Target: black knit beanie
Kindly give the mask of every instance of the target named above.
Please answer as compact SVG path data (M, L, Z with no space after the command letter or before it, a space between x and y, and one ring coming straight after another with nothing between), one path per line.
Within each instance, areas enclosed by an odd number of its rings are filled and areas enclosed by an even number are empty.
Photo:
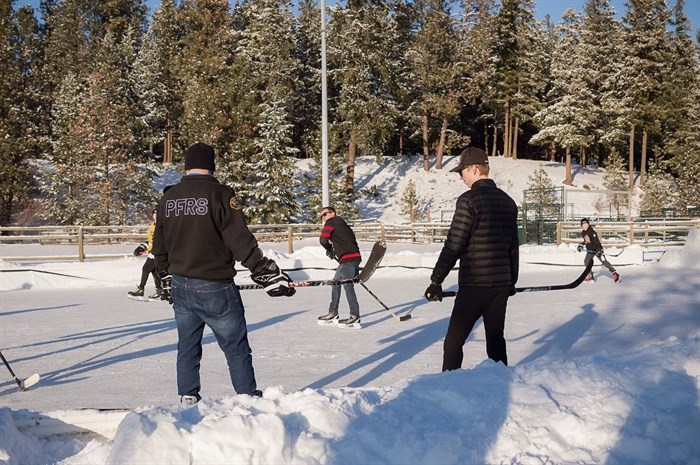
M211 171L215 171L215 154L212 146L199 142L190 146L185 153L185 170L196 169L205 169Z

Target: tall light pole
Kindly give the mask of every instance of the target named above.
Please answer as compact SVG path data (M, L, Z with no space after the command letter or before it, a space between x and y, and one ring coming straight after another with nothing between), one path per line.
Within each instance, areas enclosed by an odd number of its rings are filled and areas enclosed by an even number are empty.
M328 149L328 136L327 79L326 46L326 4L325 0L321 0L321 76L322 120L321 134L322 152L322 207L330 205L329 186L329 172Z

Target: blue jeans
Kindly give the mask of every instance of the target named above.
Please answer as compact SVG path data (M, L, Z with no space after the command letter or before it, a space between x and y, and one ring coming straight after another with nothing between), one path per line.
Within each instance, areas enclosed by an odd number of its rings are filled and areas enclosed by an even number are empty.
M177 359L177 382L179 395L193 395L200 399L200 362L202 355L202 338L205 324L211 328L219 346L225 354L233 387L238 394L261 395L257 390L252 361L251 350L248 342L246 322L240 292L233 282L217 282L178 276L172 276L172 290L173 306L178 334Z
M340 263L332 280L352 279L358 276L359 272L359 262L356 261ZM350 309L350 315L359 317L360 315L358 301L354 289L354 284L346 284L342 286L343 290L344 289ZM333 285L331 292L331 302L329 308L329 313L338 313L338 310L341 292L341 285Z

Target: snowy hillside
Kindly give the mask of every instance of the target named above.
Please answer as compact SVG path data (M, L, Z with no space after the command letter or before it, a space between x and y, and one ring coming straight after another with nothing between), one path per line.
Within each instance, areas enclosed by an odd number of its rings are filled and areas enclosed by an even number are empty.
M414 184L418 195L431 210L431 221L440 221L440 210L452 211L458 196L467 189L458 174L448 171L457 165L459 156L446 157L442 170L423 171L421 157L385 157L378 166L373 157L363 157L358 160L356 171L356 193L375 186L380 195L377 199L369 200L363 195L358 200L363 218L377 219L385 223L396 223L407 222L409 218L401 213L401 196L411 180ZM565 178L565 165L560 163L526 160L514 160L501 157L488 157L491 169L490 177L521 206L523 199L523 191L528 188L529 177L542 166L555 186L565 186L561 183ZM574 177L574 186L565 187L572 192L568 195L567 202L575 204L574 214L578 217L583 216L608 216L609 212L599 212L595 205L601 194L580 191L604 190L603 181L604 169L574 165L572 172ZM449 212L443 216L448 220L452 217ZM632 198L634 206L636 197Z
M401 198L410 181L414 183L417 195L423 200L420 204L431 210L431 221L450 220L457 197L467 189L458 174L449 172L458 162L459 156L445 157L443 169L425 172L422 167L422 158L417 156L383 157L381 164L377 164L375 157L366 156L357 158L355 190L362 220L375 220L385 223L404 223L409 221L409 216L401 214ZM489 157L491 169L490 177L520 205L523 199L523 191L528 188L529 177L542 166L556 187L564 186L565 165L561 163L526 160L514 160L501 157ZM576 217L588 216L594 218L600 216L609 217L610 211L599 211L596 206L601 194L586 191L604 190L603 177L606 169L574 165L572 171L574 178L574 186L565 186L568 191L567 203L572 205L566 212ZM160 191L166 186L178 181L180 174L176 171L167 171L154 183L154 188ZM297 174L311 171L313 164L312 159L297 160ZM637 204L640 192L639 188L632 198L633 211ZM378 195L373 199L365 192L376 189Z

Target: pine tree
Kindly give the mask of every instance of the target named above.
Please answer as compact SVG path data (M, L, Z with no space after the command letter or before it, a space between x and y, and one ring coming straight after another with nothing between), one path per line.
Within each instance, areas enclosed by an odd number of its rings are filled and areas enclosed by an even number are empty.
M642 216L661 216L662 209L671 206L673 202L673 196L671 191L673 188L673 178L667 173L658 167L651 167L648 178L641 196L640 206L639 206Z
M577 51L581 58L581 78L590 93L592 110L589 116L594 144L606 147L623 147L627 133L626 127L619 124L619 118L625 112L620 95L623 90L617 86L617 78L620 73L623 59L624 42L621 25L615 18L615 12L608 0L588 0L585 5L582 27L580 33L580 50ZM592 147L596 166L600 166L603 157L600 147Z
M407 215L412 223L416 221L420 212L424 205L425 200L417 193L415 184L413 180L409 180L407 185L404 190L401 197L401 213Z
M556 194L554 184L551 178L542 167L541 167L528 177L527 192L527 196L528 206L535 205L538 218L556 216L560 215L559 198Z
M503 116L503 154L507 157L518 158L519 133L521 125L530 121L539 110L539 100L546 84L541 65L543 59L538 53L546 48L542 45L544 34L534 18L534 2L530 0L504 0L498 16L496 29L498 36L496 44L497 102L499 111Z
M295 198L294 157L298 151L292 144L293 122L291 111L295 102L293 97L302 84L298 81L300 64L296 57L295 20L291 11L291 4L285 0L252 0L246 9L239 13L245 15L245 28L237 33L237 44L234 74L239 77L237 84L246 112L243 116L252 129L248 133L250 147L238 145L231 149L238 156L234 166L242 166L236 178L232 169L227 170L229 182L233 182L237 192L244 202L246 214L254 221L269 223L289 222L301 211Z
M534 116L541 130L532 138L531 143L547 143L552 142L566 149L566 177L562 183L573 186L573 179L571 165L571 148L577 148L581 151L593 141L593 125L591 119L595 117L596 109L592 106L593 96L583 78L588 71L582 67L582 61L579 54L580 40L581 17L570 8L564 15L559 35L560 39L555 47L551 71L553 80L548 99L551 103Z
M441 169L445 142L445 137L449 122L459 111L457 95L460 73L456 61L457 43L457 36L449 10L449 2L442 0L424 0L417 3L418 14L415 37L407 54L413 71L414 85L417 90L415 109L415 119L419 121L423 150L423 169L429 172L431 149L436 148L436 169ZM433 140L437 134L440 143Z
M392 69L399 67L400 49L396 23L387 4L381 1L371 2L357 0L349 2L346 8L334 8L329 23L328 46L329 76L330 86L335 92L333 99L333 128L339 143L347 147L346 169L342 197L354 201L354 178L355 160L359 153L379 153L393 135L398 112L395 95L390 91L394 88Z
M214 146L220 157L225 157L230 141L236 136L231 130L232 106L236 83L231 79L230 66L234 56L233 21L227 0L184 0L178 15L184 32L181 40L182 48L177 57L174 67L181 82L182 114L179 124L181 145L184 147L196 142L204 142Z
M36 109L36 58L33 48L38 42L38 27L31 8L26 7L15 13L12 9L12 1L0 0L0 74L2 78L0 82L0 226L10 226L15 215L20 212L29 200L31 185L26 182L32 177L29 161L38 143L36 130L39 124Z
M674 199L676 208L682 214L686 214L690 207L700 208L700 124L700 63L697 46L690 36L690 25L683 9L686 2L678 0L673 11L673 30L671 34L672 47L675 56L670 76L666 81L668 99L663 133L666 135L663 155L669 162L662 165L675 175L677 194Z
M177 71L178 61L183 45L184 28L180 18L180 11L175 4L175 0L162 0L160 7L156 10L149 28L143 39L134 68L133 77L141 103L141 112L139 116L142 130L140 134L143 142L151 148L150 152L154 152L153 147L163 143L163 162L168 163L173 162L174 152L180 153L184 152L185 144L177 145L173 135L178 134L183 112L182 93L183 86L182 80Z
M626 171L624 167L623 161L616 150L612 150L606 164L606 171L603 183L607 190L613 191L606 195L608 201L612 208L614 208L619 217L622 211L627 208L629 196L619 193L619 191L625 191L627 185L626 180Z
M666 29L670 16L664 0L630 0L625 4L629 7L624 19L626 27L625 43L628 53L625 57L624 68L622 76L626 89L626 96L629 102L629 112L626 116L630 130L630 144L628 186L630 192L634 192L634 172L635 162L634 139L636 130L641 128L642 134L640 165L640 176L639 185L643 186L646 167L649 134L659 133L665 97L663 81L670 75L668 71L672 58L668 45L668 39Z
M466 104L474 107L477 115L476 121L483 126L483 150L495 157L497 142L495 120L495 110L497 106L496 81L496 67L494 53L497 39L496 32L496 6L494 0L462 0L463 17L459 23L458 57L463 71L462 98ZM493 136L493 144L489 147L489 140ZM493 128L493 135L489 129Z

